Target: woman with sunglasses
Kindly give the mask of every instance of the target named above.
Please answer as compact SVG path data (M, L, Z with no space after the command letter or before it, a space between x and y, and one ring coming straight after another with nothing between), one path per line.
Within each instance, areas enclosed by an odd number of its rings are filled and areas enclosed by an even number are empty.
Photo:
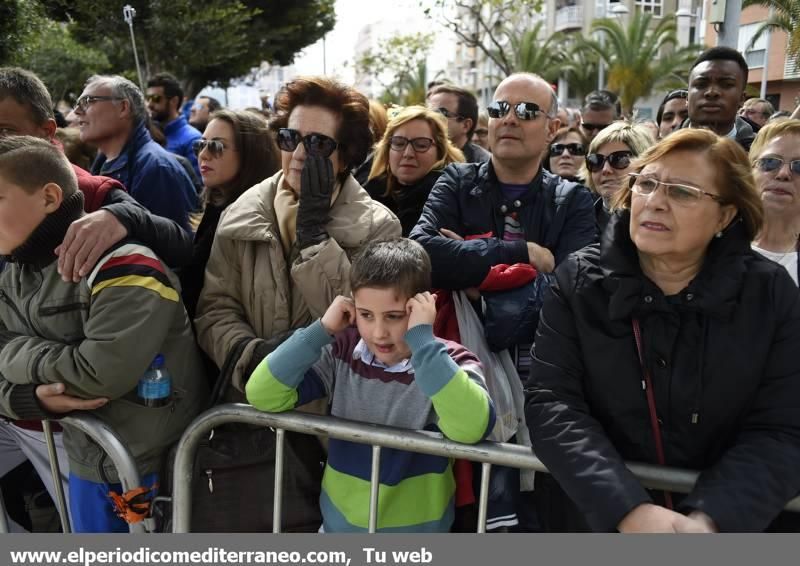
M787 119L779 122L769 123L759 131L750 149L750 156L757 189L760 193L764 210L764 224L753 244L753 248L766 257L784 266L797 285L800 278L800 248L799 244L800 230L800 120Z
M598 133L589 146L582 173L590 190L598 197L595 202L595 215L599 232L602 234L610 218L610 204L614 195L621 187L632 167L633 159L642 153L654 143L651 133L645 126L620 121L612 124Z
M275 130L281 154L281 170L247 190L226 210L216 231L195 318L198 342L216 364L229 370L230 383L240 391L260 361L289 333L321 317L337 295L348 295L350 257L369 241L400 236L400 223L388 209L371 199L349 172L364 160L371 145L368 99L352 88L323 77L301 77L286 84L276 99L276 117L270 125ZM287 450L286 474L294 478L290 493L283 494L294 518L284 528L295 530L316 530L320 523L318 500L320 490L319 445L312 436L286 439L292 449ZM271 489L257 494L271 507ZM325 403L317 403L313 410L325 413Z
M420 106L413 106L404 109L389 122L382 139L376 147L375 156L366 189L374 199L384 204L397 215L401 223L403 236L407 237L419 218L430 191L445 167L451 163L465 161L462 152L451 143L448 137L446 120L441 114Z
M557 285L543 305L526 399L526 414L535 452L553 475L538 474L535 494L544 507L540 517L550 531L694 532L763 531L800 490L800 361L796 351L800 328L800 294L785 270L751 250L751 241L762 229L763 210L745 151L733 140L702 129L681 129L643 153L614 202L615 211L601 242L573 254L556 272ZM699 478L687 495L646 489L624 463L635 462L699 471Z
M584 184L584 180L580 177L580 173L588 145L587 139L577 127L562 127L557 132L549 146L548 151L547 169L564 179Z
M280 167L279 152L266 120L261 116L252 112L222 109L212 113L202 137L194 142L193 147L197 157L204 188L201 197L203 208L195 234L192 259L189 265L180 272L184 302L191 317L195 316L198 298L203 287L205 269L210 255L215 233L223 211L247 189L274 174Z

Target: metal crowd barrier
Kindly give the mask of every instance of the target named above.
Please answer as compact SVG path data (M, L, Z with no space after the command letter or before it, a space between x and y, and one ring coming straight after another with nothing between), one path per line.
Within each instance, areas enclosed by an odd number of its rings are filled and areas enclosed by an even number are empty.
M371 489L369 515L369 532L376 532L377 525L380 461L380 448L391 448L482 463L483 471L479 497L478 532L485 533L486 526L489 480L492 465L496 465L547 472L546 468L530 449L519 445L484 442L473 445L462 444L443 438L439 434L368 424L332 417L296 412L264 413L247 404L228 404L215 407L201 414L190 424L179 442L174 465L173 504L173 533L190 533L192 505L192 471L199 442L218 426L234 422L273 428L277 433L273 517L273 532L280 533L281 527L284 434L286 430L304 434L323 435L343 440L372 445ZM700 473L691 470L628 462L628 467L645 487L689 494ZM787 504L786 510L800 511L800 496Z
M135 461L129 451L115 431L108 424L89 413L85 412L64 417L60 422L79 430L91 438L104 450L116 467L122 487L123 492L136 488L141 485L141 480ZM45 434L57 498L56 502L61 520L64 533L71 532L66 502L64 496L59 467L52 430L49 422L43 421ZM155 520L151 517L139 523L129 524L129 532L134 533L143 533L155 531Z

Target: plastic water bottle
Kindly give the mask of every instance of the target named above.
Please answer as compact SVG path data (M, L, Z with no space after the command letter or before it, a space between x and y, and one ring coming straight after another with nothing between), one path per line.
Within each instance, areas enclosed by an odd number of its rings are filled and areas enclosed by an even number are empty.
M164 358L162 354L158 354L153 361L148 369L139 381L137 391L143 405L147 407L155 408L165 406L170 402L172 380L170 374L164 366Z

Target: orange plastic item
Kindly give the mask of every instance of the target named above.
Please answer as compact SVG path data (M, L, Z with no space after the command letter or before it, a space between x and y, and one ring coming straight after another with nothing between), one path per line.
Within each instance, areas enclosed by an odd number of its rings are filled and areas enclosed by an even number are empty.
M158 483L150 487L139 487L128 491L120 495L112 491L108 493L109 498L112 500L116 515L129 524L133 524L141 522L150 515L150 509L152 501L148 496L151 492L156 492L158 488Z

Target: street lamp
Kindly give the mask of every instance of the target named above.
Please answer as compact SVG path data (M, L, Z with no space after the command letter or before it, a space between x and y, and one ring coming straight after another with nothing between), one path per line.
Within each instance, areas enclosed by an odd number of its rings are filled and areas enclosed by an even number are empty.
M136 46L135 37L133 27L133 20L136 15L136 11L131 5L125 5L123 8L123 19L128 24L130 31L133 52L140 86L143 93L145 91L144 82L138 58L138 54Z

